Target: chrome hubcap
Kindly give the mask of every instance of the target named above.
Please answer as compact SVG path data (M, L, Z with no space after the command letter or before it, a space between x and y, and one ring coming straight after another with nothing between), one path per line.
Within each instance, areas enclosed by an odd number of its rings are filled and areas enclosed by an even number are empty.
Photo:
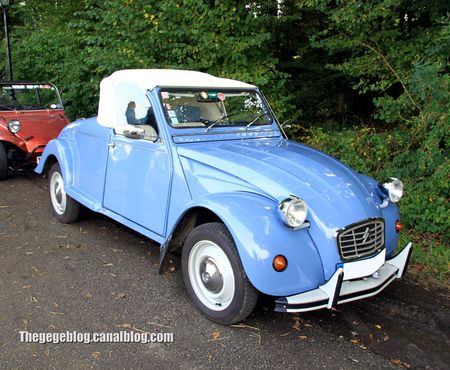
M193 289L197 297L205 306L214 311L221 311L226 309L230 304L233 298L235 290L235 281L231 264L226 255L218 245L211 241L207 240L196 242L189 255L188 262L188 268L189 278Z
M63 214L66 208L66 194L64 190L62 175L58 172L54 172L51 177L50 182L50 194L53 207L55 211L59 214Z
M214 260L208 257L201 262L200 269L200 275L203 283L206 288L210 291L214 293L218 293L222 289L223 285L223 278Z

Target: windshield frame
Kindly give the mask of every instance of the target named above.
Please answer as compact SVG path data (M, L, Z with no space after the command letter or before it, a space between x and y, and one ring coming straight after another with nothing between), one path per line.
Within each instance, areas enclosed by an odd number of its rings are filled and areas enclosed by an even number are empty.
M261 128L266 129L273 126L274 124L277 125L277 120L270 106L261 91L256 88L245 88L204 87L190 86L188 87L158 86L155 92L164 118L164 122L170 129L180 133L187 130L191 130L198 134L209 134L213 132L229 132L231 128L234 131L246 131L249 129ZM211 92L218 93L222 92L227 93L232 93L234 92L239 93L244 92L253 93L258 96L265 109L264 114L271 120L267 123L261 124L252 124L248 129L246 124L238 125L213 125L210 131L207 124L203 126L180 126L178 127L173 125L165 114L166 110L163 101L162 92L167 92L173 92L183 93L194 92ZM214 130L219 128L219 131Z
M49 111L64 110L64 107L59 90L54 84L46 82L41 82L19 81L0 81L0 89L3 89L4 86L8 86L12 89L14 89L14 86L44 86L46 85L51 87L51 89L55 94L58 100L58 105L55 109L50 107L46 108L41 106L37 109L23 109L21 105L12 106L0 104L0 111L6 112L9 111L33 112L44 111ZM33 90L39 93L39 90L43 90L40 88L32 88L28 90Z

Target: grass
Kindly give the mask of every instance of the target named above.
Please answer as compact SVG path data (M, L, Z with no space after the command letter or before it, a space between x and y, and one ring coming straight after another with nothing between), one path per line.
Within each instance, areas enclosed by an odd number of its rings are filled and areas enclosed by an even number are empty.
M414 246L411 262L410 272L413 274L420 284L425 285L431 285L448 290L450 285L450 247L444 243L440 241L438 236L431 234L421 234L413 231L411 232L405 232L401 234L399 246L404 246L411 240Z

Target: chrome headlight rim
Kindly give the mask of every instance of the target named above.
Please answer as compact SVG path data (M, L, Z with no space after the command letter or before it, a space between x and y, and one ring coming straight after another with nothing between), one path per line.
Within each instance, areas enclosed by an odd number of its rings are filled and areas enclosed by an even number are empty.
M278 203L278 212L283 222L289 227L295 230L301 228L305 223L308 212L307 204L304 200L294 195L290 195L290 196ZM302 213L300 218L293 216L293 212L295 212L295 207L299 207Z
M11 119L7 124L8 130L13 134L17 134L21 129L21 122L16 119Z
M392 177L387 180L383 181L380 186L381 189L391 202L395 203L399 202L403 195L404 191L404 187L402 181L397 178L393 177Z

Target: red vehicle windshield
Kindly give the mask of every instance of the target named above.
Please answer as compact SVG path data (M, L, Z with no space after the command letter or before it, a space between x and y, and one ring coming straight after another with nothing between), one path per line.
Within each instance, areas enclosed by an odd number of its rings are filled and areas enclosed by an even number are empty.
M4 84L0 84L0 111L15 110L37 110L58 109L62 109L63 107L57 88L50 84L28 84L22 83Z

